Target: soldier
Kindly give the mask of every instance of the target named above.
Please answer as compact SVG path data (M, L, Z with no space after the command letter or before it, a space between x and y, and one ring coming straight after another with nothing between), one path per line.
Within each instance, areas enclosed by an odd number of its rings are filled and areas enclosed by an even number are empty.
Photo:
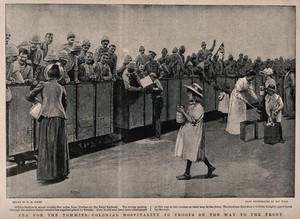
M260 71L264 69L264 65L263 62L262 62L260 57L257 57L257 58L254 62L252 66L252 69L257 73Z
M187 66L186 64L185 74L189 77L194 77L194 69L193 65L191 61L188 61Z
M244 77L245 75L245 65L243 53L240 53L239 56L238 60L236 62L236 72L239 77Z
M149 59L148 60L148 56L145 54L145 50L144 46L140 46L139 50L140 54L137 56L135 60L137 66L138 68L140 64L141 64L145 65Z
M235 77L236 75L236 62L233 58L233 56L234 55L230 54L228 56L228 67L227 74L228 74L227 76L231 77Z
M140 79L136 72L136 66L135 62L131 61L127 66L123 73L122 77L125 89L129 91L142 91L143 89L140 82Z
M6 63L6 77L8 76L10 67L12 63L16 61L18 58L18 51L17 47L13 44L9 43L10 44L6 44L5 47Z
M86 53L85 62L86 63L82 63L79 67L79 71L78 76L80 81L92 81L97 78L96 77L94 66L94 62L93 53L89 51Z
M73 47L75 40L76 37L74 33L70 32L67 35L67 40L68 42L66 44L62 45L58 51L58 53L63 50L67 51L69 54L71 51L71 50Z
M6 38L5 39L5 43L8 44L11 38L11 33L9 28L7 27L5 27L5 32Z
M82 48L81 43L79 42L75 42L70 50L70 51L68 54L68 61L65 67L66 74L70 77L71 81L73 81L78 84L80 82L78 78L78 68L79 70L78 61L78 56L80 55Z
M160 80L163 76L163 72L160 64L157 60L154 59L156 55L157 54L153 51L149 51L148 58L148 60L146 64L145 65L145 72L148 74L152 73L152 72L156 74Z
M168 56L168 50L165 48L163 48L161 52L161 56L162 54L161 58L160 58L157 60L161 65L167 62Z
M34 83L35 87L40 81L46 81L46 78L44 76L44 72L46 67L51 64L55 64L59 59L54 51L55 50L51 50L44 59L44 61L41 67L38 71L35 72L34 79Z
M107 64L108 57L108 53L102 53L100 60L100 62L96 62L94 65L95 73L97 77L96 80L99 81L107 81L112 79L111 69L110 68Z
M126 55L122 64L117 70L117 73L118 77L122 77L124 72L126 69L128 64L132 61L132 57L130 55Z
M70 82L70 78L67 73L65 69L65 68L67 64L69 59L68 56L68 52L64 50L63 50L58 53L59 62L58 60L58 62L63 69L64 70L64 74L62 80L62 84L68 84Z
M84 39L82 43L82 50L79 56L78 57L78 64L79 66L84 63L85 63L85 58L91 46L91 44L89 40L88 39Z
M244 58L244 65L245 63L244 68L244 72L246 72L246 70L250 70L251 69L251 65L250 61L252 60L249 60L248 55L245 55Z
M142 64L141 63L137 70L137 74L139 77L141 79L149 75L145 72L145 66Z
M122 78L117 75L116 67L117 65L117 55L115 54L116 48L116 46L112 44L110 46L109 44L108 58L107 63L109 66L111 70L113 77L114 78L119 80Z
M181 58L183 63L185 63L185 56L183 55L185 52L185 48L182 44L179 48L178 53L179 54ZM183 66L183 71L184 69L184 64Z
M45 37L44 42L42 42L40 47L43 52L43 57L46 57L48 52L49 45L52 44L53 40L53 33L46 33Z
M170 69L170 76L173 77L180 77L183 70L183 63L182 59L178 53L178 50L176 46L172 51L172 54L170 56L170 61L169 65Z
M99 62L101 57L102 53L107 53L109 50L108 46L110 41L109 42L109 38L107 36L103 36L101 40L101 44L95 51L94 56L94 60L95 62Z
M223 75L223 64L222 60L219 60L219 55L217 53L213 56L213 60L211 61L212 69L213 70L212 74L214 77L215 79L216 75Z
M197 55L194 53L192 53L191 58L190 62L191 61L193 65L193 67L195 67L197 66Z
M206 49L206 43L203 41L201 45L201 49L202 47L201 51L200 49L197 55L197 61L198 63L203 62L205 61L206 63L209 62L210 57L211 58L213 50L214 50L216 44L216 40L214 40L213 43L212 47L210 49Z
M272 68L272 63L270 59L271 58L268 58L265 63L265 67L268 68Z
M9 80L13 82L21 84L26 83L32 83L33 79L33 70L31 66L27 64L28 54L28 50L27 50L24 48L20 48L19 53L18 60L11 64L8 74L8 80Z
M157 60L160 63L163 70L163 73L164 77L169 77L170 73L169 65L170 61L170 58L168 54L168 50L165 48L163 48L161 52L162 56L162 57Z
M43 52L39 47L41 43L41 39L39 35L35 34L30 42L30 46L28 58L31 61L33 70L33 73L35 76L35 72L40 68L41 68L43 60Z

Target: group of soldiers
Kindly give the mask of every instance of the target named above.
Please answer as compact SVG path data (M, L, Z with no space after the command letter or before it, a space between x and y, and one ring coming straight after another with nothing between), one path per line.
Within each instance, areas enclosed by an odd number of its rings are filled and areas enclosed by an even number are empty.
M43 43L39 35L34 34L31 40L22 42L17 46L9 42L12 35L7 27L6 30L6 75L7 83L30 84L34 84L45 80L44 71L47 66L58 62L64 70L64 76L61 82L66 84L72 81L79 83L82 81L95 81L118 80L123 79L123 74L129 64L134 69L133 73L142 78L154 72L159 79L177 77L191 77L199 75L208 83L212 85L217 75L223 75L229 77L243 77L248 69L251 69L258 73L266 68L272 68L279 84L285 73L287 67L291 67L291 71L295 71L295 59L291 60L283 60L282 56L279 59L262 61L259 56L252 62L251 58L241 53L236 61L230 53L225 61L224 58L224 43L214 52L216 45L216 40L214 40L212 46L208 50L205 42L201 42L201 48L197 53L193 53L185 57L185 46L175 47L170 55L165 47L162 49L160 58L156 59L157 54L150 50L146 55L144 46L140 46L139 50L139 54L134 60L130 55L126 55L121 65L117 67L116 45L112 44L107 36L102 37L101 43L94 53L90 50L91 44L88 39L84 39L82 43L77 40L75 34L71 32L67 34L67 42L60 47L58 51L48 50L53 41L53 33L46 33Z
M258 74L265 69L272 69L272 74L267 75L266 80L273 78L277 86L277 93L282 96L289 110L285 110L287 116L293 118L295 110L295 80L293 79L295 75L295 59L291 60L280 57L279 59L262 61L259 56L252 62L251 58L241 53L236 61L230 53L225 61L224 59L225 53L223 42L215 52L216 40L214 40L211 48L207 49L205 41L201 43L201 48L197 53L193 53L185 57L185 46L175 47L170 55L165 47L162 49L160 58L156 59L157 54L150 49L146 55L144 46L139 46L139 54L134 60L130 55L126 55L121 65L117 67L116 45L112 44L107 36L101 37L101 43L94 53L90 51L91 43L88 39L84 39L82 43L77 40L75 34L71 32L67 34L67 42L59 47L58 51L49 50L49 46L53 43L53 33L46 33L42 43L40 35L34 34L31 40L23 42L16 46L10 42L11 35L10 31L6 27L6 84L30 84L32 88L42 81L47 81L47 75L43 74L54 64L59 64L63 77L58 81L62 84L67 84L72 81L77 84L82 82L117 81L115 80L123 81L125 90L134 91L145 90L139 80L149 75L154 85L151 90L155 111L156 137L160 138L160 123L159 121L161 109L163 105L162 94L163 90L159 80L163 78L193 77L196 76L201 78L206 82L218 90L218 86L215 79L219 75L234 78L244 77L247 71L252 70Z

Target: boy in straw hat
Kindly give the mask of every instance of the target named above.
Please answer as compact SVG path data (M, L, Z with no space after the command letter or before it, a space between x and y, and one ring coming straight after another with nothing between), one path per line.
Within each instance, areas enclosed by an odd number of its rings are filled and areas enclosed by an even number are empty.
M274 93L276 92L276 89L274 85L270 84L267 88L267 94L265 97L265 102L266 112L268 116L268 123L270 123L275 122L279 124L279 128L280 142L282 143L286 142L283 139L282 129L281 122L282 114L281 112L283 108L283 102L281 98L278 94Z
M260 74L263 74L265 79L264 88L264 89L268 88L269 85L274 85L274 86L276 90L276 81L272 78L273 72L274 71L270 68L265 68L264 70L260 71ZM266 112L265 108L262 108L262 112L261 117L262 120L267 121L268 117L267 113ZM265 100L265 92L262 92L262 96L264 102ZM263 88L263 86L261 86L261 91ZM264 107L264 104L263 105Z
M179 180L187 180L191 179L190 171L192 162L196 162L203 161L206 165L208 169L207 177L212 177L212 173L216 168L210 164L205 154L205 147L204 126L203 119L204 119L203 96L202 92L203 90L198 84L194 83L193 85L189 86L186 85L189 102L186 111L180 107L176 108L178 112L182 113L186 120L186 121L179 131L177 137L175 149L175 156L187 161L185 173L176 177Z

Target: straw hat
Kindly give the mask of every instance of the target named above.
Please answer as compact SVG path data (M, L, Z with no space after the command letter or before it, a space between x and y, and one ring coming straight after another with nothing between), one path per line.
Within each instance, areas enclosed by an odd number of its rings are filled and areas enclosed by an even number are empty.
M193 83L191 86L187 85L183 85L189 90L190 90L199 96L203 98L202 90L203 92L203 90L201 86L196 83Z

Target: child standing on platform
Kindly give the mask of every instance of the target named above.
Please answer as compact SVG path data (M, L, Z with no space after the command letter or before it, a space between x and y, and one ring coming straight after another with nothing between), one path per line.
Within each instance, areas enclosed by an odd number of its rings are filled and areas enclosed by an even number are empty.
M282 99L279 95L275 93L276 91L275 85L271 84L267 86L267 95L265 96L265 100L266 112L268 116L268 123L272 123L274 122L279 124L279 130L280 140L279 138L280 143L284 143L285 142L283 139L282 128L281 124L282 112L283 107L284 107Z
M230 86L226 83L224 83L221 89L221 92L219 96L218 97L219 102L218 107L218 112L219 110L222 114L222 121L221 119L220 123L224 123L227 122L227 118L229 107L229 103L230 97L229 92L230 94Z

